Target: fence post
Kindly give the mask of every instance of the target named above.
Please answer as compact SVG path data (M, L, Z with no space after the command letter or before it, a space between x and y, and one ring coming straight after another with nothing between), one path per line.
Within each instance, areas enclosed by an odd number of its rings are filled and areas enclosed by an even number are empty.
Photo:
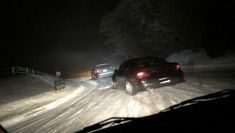
M26 70L26 75L28 75L28 68L24 68L26 69L25 72Z
M15 75L15 69L16 68L12 67L11 68L12 75Z
M36 74L35 73L33 69L32 70L32 75Z

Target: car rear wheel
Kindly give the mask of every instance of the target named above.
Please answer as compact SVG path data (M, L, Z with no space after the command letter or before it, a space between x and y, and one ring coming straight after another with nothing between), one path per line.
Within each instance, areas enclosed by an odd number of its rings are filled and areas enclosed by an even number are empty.
M130 95L134 95L136 92L134 87L132 83L128 81L127 80L125 85L126 93Z
M117 85L116 81L112 81L112 87L113 89L117 89Z

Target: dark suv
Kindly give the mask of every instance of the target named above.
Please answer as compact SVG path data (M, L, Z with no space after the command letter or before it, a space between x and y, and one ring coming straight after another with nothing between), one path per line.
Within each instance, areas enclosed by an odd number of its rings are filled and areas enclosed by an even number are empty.
M147 89L145 88L155 88L160 87L164 85L174 84L180 82L185 81L184 79L183 72L180 67L181 66L177 63L171 63L156 57L142 57L133 59L125 61L121 64L118 70L115 70L113 76L112 75L113 88L117 88L118 86L124 88L129 95L133 95L140 91L143 91Z
M106 77L110 77L112 76L114 72L113 69L109 64L105 63L106 64L99 64L94 67L93 68L91 74L92 79L102 78Z

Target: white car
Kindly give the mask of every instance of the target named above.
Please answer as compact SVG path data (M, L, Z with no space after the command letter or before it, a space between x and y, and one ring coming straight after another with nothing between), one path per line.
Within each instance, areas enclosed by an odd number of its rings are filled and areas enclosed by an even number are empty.
M109 64L105 63L106 64L99 64L94 67L93 68L91 74L92 79L95 79L107 77L111 77L113 75L114 71L113 69Z

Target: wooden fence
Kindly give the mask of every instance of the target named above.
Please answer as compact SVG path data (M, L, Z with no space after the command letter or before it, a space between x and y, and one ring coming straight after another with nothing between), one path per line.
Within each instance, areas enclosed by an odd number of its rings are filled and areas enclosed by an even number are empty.
M65 84L64 80L60 77L57 77L54 75L43 72L42 72L32 69L21 67L7 67L9 68L4 68L0 69L0 77L3 77L17 75L29 75L35 77L39 77L44 79L49 80L48 78L50 77L50 80L53 80L51 81L54 86L55 90L61 89L65 88Z
M0 69L0 75L3 76L18 75L16 74L25 75L41 75L50 76L54 76L54 75L43 72L42 72L32 69L21 67L7 67L9 68L4 68Z

